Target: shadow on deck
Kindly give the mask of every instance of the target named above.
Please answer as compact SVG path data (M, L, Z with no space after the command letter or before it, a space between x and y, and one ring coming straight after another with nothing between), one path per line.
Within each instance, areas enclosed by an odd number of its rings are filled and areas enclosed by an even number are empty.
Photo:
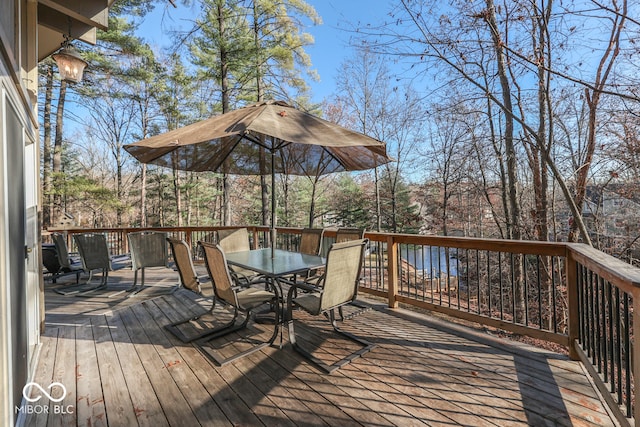
M284 332L284 348L270 347L223 367L216 366L193 345L180 342L162 326L172 321L207 310L211 301L184 290L169 295L165 292L177 282L177 274L167 270L147 272L147 283L155 285L133 298L107 296L115 289L126 289L132 282L132 272L121 270L110 275L110 289L85 298L56 295L51 289L65 284L46 285L46 331L43 336L35 381L45 388L54 381L64 385L68 394L58 403L49 401L47 413L27 415L26 425L102 426L201 426L237 425L346 426L464 425L485 426L530 425L615 426L580 364L561 355L522 344L504 341L455 324L400 309L394 310L361 298L371 309L344 322L344 328L379 345L374 350L330 375L325 375L291 349ZM320 357L330 360L344 345L325 322L302 315L302 334ZM238 351L243 340L267 330L269 326L255 324L249 330L214 341L222 353Z

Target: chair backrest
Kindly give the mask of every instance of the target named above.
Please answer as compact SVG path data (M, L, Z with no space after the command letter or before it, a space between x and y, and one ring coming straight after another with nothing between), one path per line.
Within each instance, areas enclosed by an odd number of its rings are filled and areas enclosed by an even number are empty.
M320 251L324 229L318 229L306 228L302 230L300 243L299 252L310 255L318 255Z
M218 245L205 242L198 242L198 245L202 248L202 252L204 257L206 268L212 282L215 295L216 298L224 301L238 308L237 296L232 288L233 284L227 265L226 257L222 248Z
M182 286L195 292L201 292L200 285L193 263L191 251L189 247L185 241L181 239L166 238L167 242L169 243L175 264L178 270Z
M58 257L57 252L54 246L42 246L42 261L44 266L47 270L47 272L54 275L61 271L61 266Z
M55 246L59 264L61 269L71 270L71 262L69 258L69 254L65 236L60 233L53 233L52 236L53 242Z
M340 306L352 301L356 298L362 264L368 239L359 239L340 243L336 243L332 245L328 253L322 294L319 308L321 312Z
M340 243L353 240L358 240L364 238L365 230L363 229L351 228L339 228L336 233L336 243Z
M132 269L136 270L147 267L155 267L168 266L168 248L166 238L166 233L150 231L127 233L131 255L132 265Z
M111 262L110 255L105 235L100 233L86 233L82 234L74 234L73 237L75 241L82 261L83 267L87 272L95 269L111 270Z
M218 230L218 243L225 253L231 253L236 252L247 251L251 250L248 230L245 228L240 228L238 229L232 229Z

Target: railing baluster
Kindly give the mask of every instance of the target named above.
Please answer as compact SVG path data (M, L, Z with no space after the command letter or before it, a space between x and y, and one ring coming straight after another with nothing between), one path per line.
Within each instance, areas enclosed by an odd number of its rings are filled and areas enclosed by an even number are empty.
M551 271L550 270L551 282L551 297L552 303L551 307L552 313L552 324L554 333L558 333L558 324L557 313L556 286L555 261L555 257L551 257L549 261L550 261L550 265Z
M398 251L397 244L393 238L393 236L387 236L387 248L388 254L387 258L388 274L388 304L390 308L398 308L398 303L397 299L398 291Z
M582 316L583 310L583 299L581 273L575 260L571 252L567 254L565 262L568 305L568 322L569 354L573 360L579 360L579 354L577 348L577 344L581 342L584 335L582 330L583 320Z
M487 273L488 281L487 279L488 291L487 289L488 297L488 313L489 317L491 315L492 307L492 300L491 295L492 297L491 286L492 280L491 275L490 254L487 250Z
M466 288L467 308L467 312L471 312L471 295L472 289L471 291L470 269L469 265L470 251L469 249L465 249L464 253L465 253L464 259L465 265L465 278ZM460 293L461 285L460 273L458 273L458 290Z
M476 278L477 300L477 314L481 314L481 304L482 302L481 297L480 274L480 250L476 249L475 251L476 255Z
M602 373L602 353L601 355L602 342L601 338L602 332L601 313L600 290L600 282L601 278L595 274L595 279L593 284L594 290L594 307L595 311L594 316L594 328L595 346L594 351L596 363L597 368L599 373Z
M605 371L610 374L612 386L614 382L614 368L613 363L614 357L613 348L614 336L613 313L613 288L610 282L606 281L607 309L607 320L608 330L608 340L604 340L607 345L607 349L608 353L607 362L609 369ZM606 374L605 375L605 382L608 381Z
M511 283L511 311L513 318L514 323L519 321L518 317L516 314L516 297L517 293L516 288L516 280L514 260L514 253L509 254L510 259ZM524 297L521 294L520 297Z
M622 401L622 346L622 328L620 310L620 289L616 287L615 290L615 302L616 308L615 312L616 322L616 341L615 345L616 351L615 357L615 362L617 366L616 385L616 390L614 390L612 386L612 392L617 391L618 402Z
M541 329L543 328L545 323L544 320L543 304L542 304L544 296L542 292L541 276L540 271L540 257L536 254L536 285L537 289L538 309L538 328Z
M460 295L461 289L460 276L461 278L460 267L460 260L459 262L460 254L458 248L455 249L456 253L455 259L456 269L456 276L457 283L456 290L457 308L460 309L461 307Z
M503 270L502 261L502 252L498 252L498 267L499 277L498 275L499 283L499 299L500 319L504 321L504 296L503 279L502 268Z
M601 337L600 342L601 340L600 350L601 354L602 366L603 377L605 382L608 381L608 375L607 342L607 324L606 315L607 311L605 295L605 283L604 278L600 277L599 279L600 305L600 311L601 315L600 319Z
M528 256L522 256L522 266L524 274L523 277L524 296L525 300L525 311L524 315L525 319L524 325L529 326L529 320L530 314L529 309L530 305L529 303L530 299L529 290L528 273L527 260Z
M623 296L623 305L624 321L623 325L627 325L624 328L624 367L625 393L624 398L627 417L632 417L631 398L631 381L632 377L631 366L631 352L630 337L629 324L631 326L629 306L629 296L625 293Z

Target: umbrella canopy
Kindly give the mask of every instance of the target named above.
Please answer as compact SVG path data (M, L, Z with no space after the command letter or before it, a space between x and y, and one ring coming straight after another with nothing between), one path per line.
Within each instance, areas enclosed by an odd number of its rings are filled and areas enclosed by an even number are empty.
M125 146L123 147L139 161L181 170L198 171L217 171L222 173L246 175L271 175L272 184L271 199L271 223L272 249L275 242L275 216L274 173L314 176L342 171L366 170L392 161L387 155L385 143L296 109L281 101L267 101L248 106Z
M175 169L194 171L217 171L231 174L252 175L268 174L272 172L271 162L262 165L258 160L264 151L274 153L273 172L312 176L342 171L369 169L390 162L384 143L360 133L345 128L294 108L281 101L268 101L248 106L125 146L126 150L141 162L150 163Z

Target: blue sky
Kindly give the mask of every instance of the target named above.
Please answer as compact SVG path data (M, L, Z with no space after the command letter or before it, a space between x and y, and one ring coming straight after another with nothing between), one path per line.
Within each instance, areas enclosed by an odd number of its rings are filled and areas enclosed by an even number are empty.
M307 0L308 4L312 5L323 20L323 25L306 27L306 31L314 36L315 44L306 49L312 60L312 66L320 76L320 82L309 82L312 88L313 101L320 102L334 93L335 77L340 64L352 53L348 46L349 34L346 29L354 28L359 23L376 22L383 19L389 8L389 3L384 0ZM157 8L153 13L146 17L140 28L140 33L152 46L160 48L169 46L172 40L172 30L189 26L188 21L194 19L198 14L199 10L197 4L191 7L185 7L178 2L178 9L170 6Z

